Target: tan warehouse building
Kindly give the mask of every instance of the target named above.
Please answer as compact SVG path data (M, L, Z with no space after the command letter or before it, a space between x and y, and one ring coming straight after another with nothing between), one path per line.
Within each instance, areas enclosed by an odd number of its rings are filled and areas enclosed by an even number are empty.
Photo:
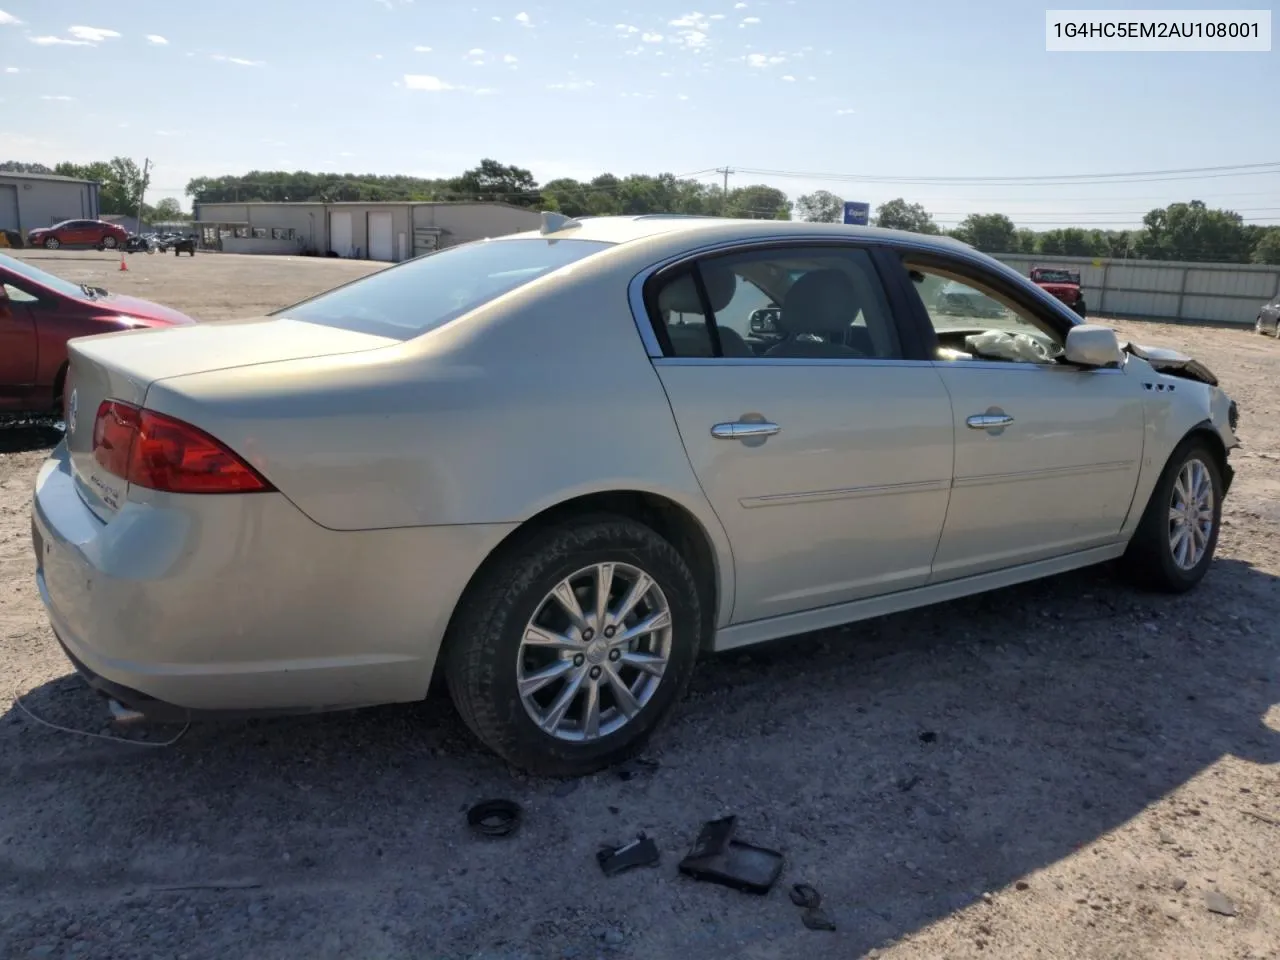
M195 224L202 247L231 253L304 254L396 262L455 244L539 228L540 213L504 203L476 202L255 202L247 203L195 203Z

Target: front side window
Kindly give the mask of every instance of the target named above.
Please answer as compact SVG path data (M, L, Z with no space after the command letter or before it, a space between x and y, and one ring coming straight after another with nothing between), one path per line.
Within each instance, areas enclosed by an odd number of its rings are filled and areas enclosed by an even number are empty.
M85 290L80 286L48 273L33 266L28 262L0 253L0 267L20 276L54 290L63 295L79 299L84 297Z
M607 241L534 239L477 241L428 254L368 276L276 312L277 316L403 340L415 338L542 276L613 246Z
M939 359L960 361L974 359L1034 363L1054 363L1063 353L1063 338L1028 310L973 279L931 266L915 265L907 261L905 265L939 342Z
M870 255L863 249L830 247L791 247L712 256L663 276L653 299L654 321L662 327L673 356L819 360L852 359L899 359L903 355L889 304Z

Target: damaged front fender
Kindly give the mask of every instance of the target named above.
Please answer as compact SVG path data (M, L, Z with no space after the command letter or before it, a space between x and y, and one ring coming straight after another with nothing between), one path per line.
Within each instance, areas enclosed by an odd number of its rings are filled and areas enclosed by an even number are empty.
M1159 372L1205 383L1211 386L1219 386L1219 382L1215 375L1205 365L1191 357L1173 349L1137 344L1130 341L1122 345L1123 350L1146 361L1152 368Z

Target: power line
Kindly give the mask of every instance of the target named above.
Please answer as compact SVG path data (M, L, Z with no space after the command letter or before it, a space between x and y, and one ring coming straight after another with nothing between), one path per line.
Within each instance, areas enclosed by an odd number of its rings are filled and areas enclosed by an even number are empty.
M1042 186L1082 183L1139 182L1154 182L1183 179L1207 179L1225 176L1263 175L1280 173L1280 160L1262 163L1229 165L1120 173L1038 175L1005 175L970 177L907 176L809 172L763 168L739 168L739 172L747 174L799 179L870 183L896 183L920 185L1011 185L1022 184Z

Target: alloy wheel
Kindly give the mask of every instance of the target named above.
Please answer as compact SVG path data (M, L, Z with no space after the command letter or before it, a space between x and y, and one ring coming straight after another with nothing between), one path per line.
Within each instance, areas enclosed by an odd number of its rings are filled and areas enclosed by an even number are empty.
M1184 463L1174 484L1168 514L1169 544L1174 563L1184 571L1194 569L1202 560L1207 550L1213 533L1215 508L1215 494L1212 475L1202 460L1194 458Z
M530 718L545 733L559 740L574 742L593 741L617 732L641 712L658 690L672 652L672 616L669 602L654 578L631 564L606 562L586 567L561 580L542 600L524 630L517 658L517 683L521 701Z

